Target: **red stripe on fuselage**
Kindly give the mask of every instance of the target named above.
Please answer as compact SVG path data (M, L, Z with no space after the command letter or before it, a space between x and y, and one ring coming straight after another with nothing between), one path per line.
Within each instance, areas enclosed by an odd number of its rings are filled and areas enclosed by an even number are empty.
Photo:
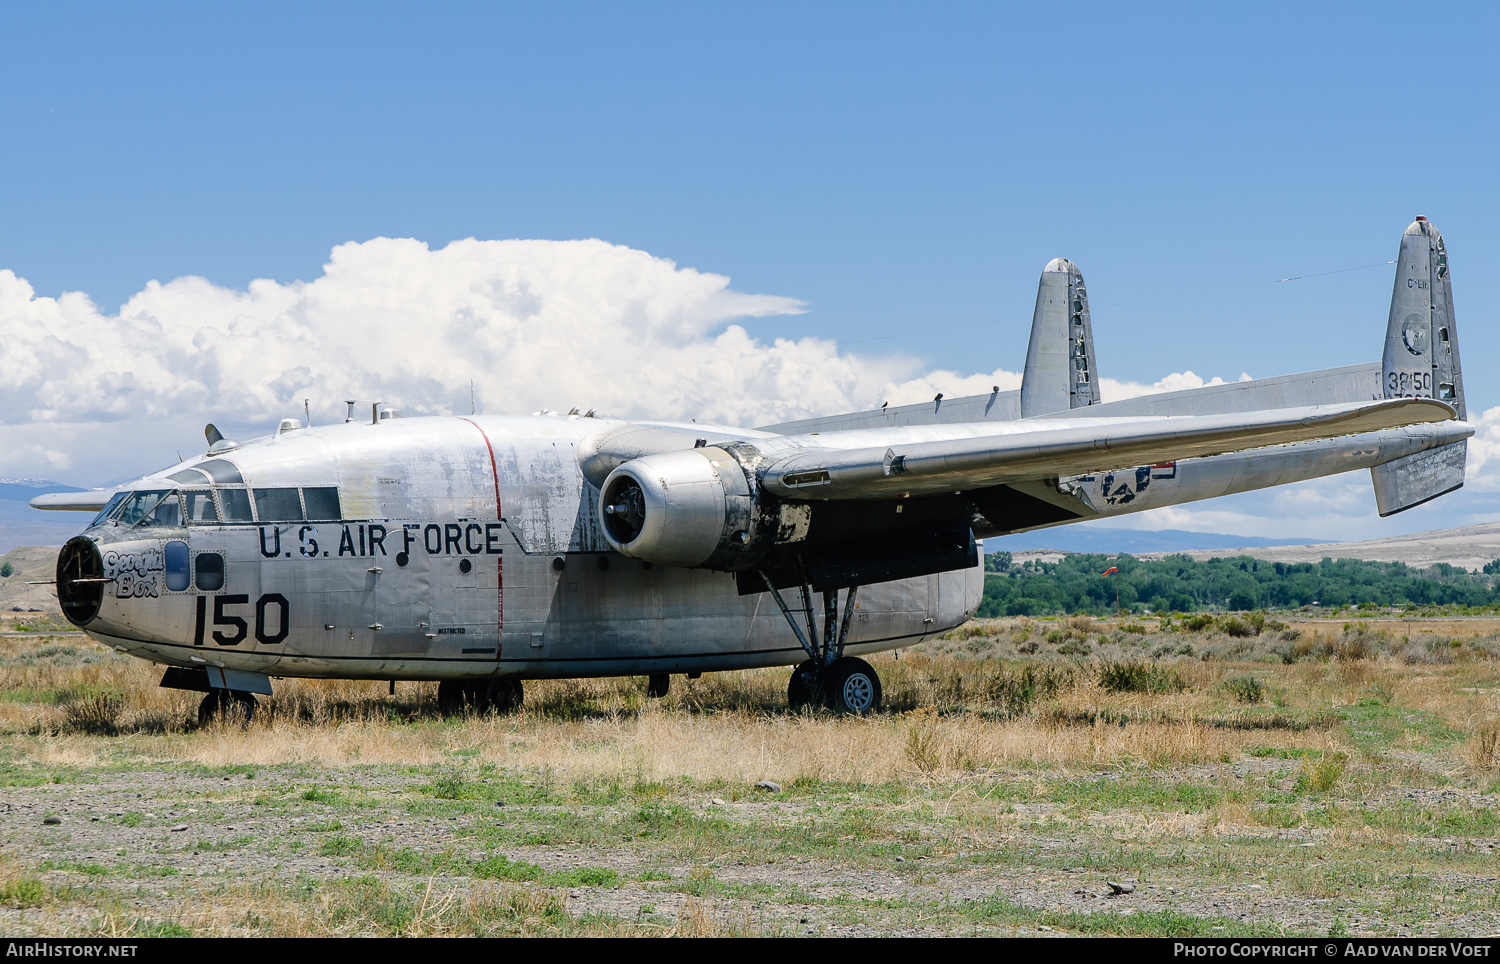
M497 661L500 660L503 635L503 555L496 557L497 565L497 642L496 651ZM503 516L497 465L492 444L483 429L470 419L463 418L478 430L485 442L490 459L494 483L497 520L503 521Z

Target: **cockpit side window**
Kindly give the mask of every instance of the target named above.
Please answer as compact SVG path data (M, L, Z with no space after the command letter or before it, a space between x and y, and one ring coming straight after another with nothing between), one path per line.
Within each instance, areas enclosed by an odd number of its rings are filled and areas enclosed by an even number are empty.
M146 518L142 520L141 525L167 526L174 527L182 525L180 501L176 492L171 492L164 497Z
M251 511L250 492L244 489L231 489L226 488L218 490L222 511L222 518L225 523L249 523L254 521Z
M114 516L114 521L123 526L133 526L147 517L165 497L174 493L163 490L150 490L129 493L121 502Z
M183 490L183 496L186 521L191 524L206 523L215 523L219 521L218 513L211 492L207 490Z
M124 500L131 494L127 492L121 492L115 494L106 504L91 522L90 527L98 525L110 516L120 504Z
M341 511L338 488L334 487L310 487L302 489L306 509L306 518L310 521L337 521L341 519Z
M300 521L304 519L302 507L297 488L257 488L253 490L257 516L260 522L277 522Z

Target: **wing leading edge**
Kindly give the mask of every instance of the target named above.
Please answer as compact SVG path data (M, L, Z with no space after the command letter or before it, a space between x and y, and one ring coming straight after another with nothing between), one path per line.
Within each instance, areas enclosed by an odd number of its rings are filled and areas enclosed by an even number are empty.
M767 490L785 498L804 500L871 499L940 494L993 485L1119 469L1144 464L1210 456L1289 443L1305 442L1453 420L1456 413L1449 405L1430 399L1393 399L1222 415L1119 419L1102 418L1052 419L973 426L983 434L939 440L918 440L901 430L856 432L785 438L776 441L798 450L773 459L762 477ZM1430 429L1458 441L1474 433L1466 423L1455 422ZM839 446L838 441L861 443L856 447Z

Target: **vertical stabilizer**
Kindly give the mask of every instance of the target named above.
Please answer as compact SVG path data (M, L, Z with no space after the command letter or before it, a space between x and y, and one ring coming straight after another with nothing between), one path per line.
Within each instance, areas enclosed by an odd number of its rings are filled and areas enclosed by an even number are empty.
M1043 271L1039 284L1021 390L1021 416L1025 418L1097 404L1100 400L1086 287L1078 268L1067 259L1059 258L1050 262Z
M1456 407L1460 418L1466 418L1446 250L1440 232L1420 215L1402 237L1383 355L1385 397L1415 397L1436 398Z
M1383 354L1383 387L1385 397L1432 397L1454 406L1460 419L1467 418L1446 248L1441 234L1425 217L1418 216L1402 236ZM1385 517L1462 487L1467 443L1462 441L1430 451L1414 454L1370 469L1380 516Z

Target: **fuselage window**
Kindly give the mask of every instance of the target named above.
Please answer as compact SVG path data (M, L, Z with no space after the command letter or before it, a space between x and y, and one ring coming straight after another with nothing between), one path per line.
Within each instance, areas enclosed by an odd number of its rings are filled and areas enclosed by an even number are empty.
M132 526L141 522L159 505L164 498L175 493L162 490L131 492L121 501L113 520L123 526ZM175 509L175 497L172 503Z
M191 524L206 523L216 523L218 519L218 514L211 492L206 490L184 490L183 495L185 506L186 521Z
M251 511L249 491L242 489L219 489L218 493L222 510L222 521L230 523L248 523L254 521Z
M338 489L334 487L303 488L303 497L306 507L306 516L308 521L336 521L341 519L341 510Z
M225 580L224 575L225 571L224 558L220 553L204 552L198 554L194 561L197 588L202 591L215 592L223 588Z
M165 584L169 591L178 592L186 590L189 585L189 548L186 542L174 540L166 542L164 550Z
M253 490L257 517L262 522L302 521L304 517L297 488L257 488Z
M124 500L131 494L126 492L121 492L114 495L96 516L90 524L91 527L99 524L109 517L121 503Z

